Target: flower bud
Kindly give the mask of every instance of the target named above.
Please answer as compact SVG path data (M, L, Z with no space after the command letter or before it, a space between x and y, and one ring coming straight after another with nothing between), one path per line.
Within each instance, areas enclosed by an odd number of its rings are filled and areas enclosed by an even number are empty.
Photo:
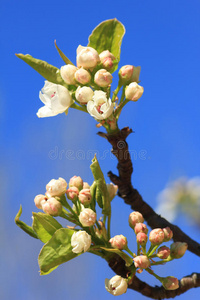
M66 191L67 186L67 182L62 178L61 177L57 180L53 179L46 185L46 190L47 190L46 194L48 197L59 196L65 193Z
M90 185L86 182L83 182L83 189L90 189Z
M94 77L94 81L98 86L102 87L106 87L112 83L112 80L113 76L105 69L100 69L100 70L96 72Z
M164 233L163 229L159 228L155 228L157 229L154 229L150 232L149 237L150 242L154 245L157 245L161 244L164 240Z
M135 227L134 228L135 234L137 234L141 232L145 233L146 235L148 233L148 229L146 225L143 223L136 223Z
M131 81L132 77L134 68L134 66L130 65L125 65L121 67L118 74L119 74L119 77L124 84L127 83L131 82L132 80Z
M44 212L50 215L55 216L59 216L62 211L62 206L60 202L54 198L53 197L46 200L46 201L42 203L42 208Z
M127 238L122 235L117 235L115 236L108 241L110 242L112 247L116 249L122 250L126 248L127 244Z
M157 252L157 256L161 259L167 259L169 257L170 253L170 249L168 247L164 246L163 246L159 248Z
M169 277L164 278L162 282L163 287L167 290L174 290L179 288L179 284L178 279L172 276L167 276Z
M171 257L177 259L182 257L185 253L188 247L187 243L183 242L184 243L180 242L174 242L176 243L172 243L170 246L171 253Z
M128 287L127 280L118 275L116 275L110 279L105 279L105 287L107 291L111 294L116 296L121 295L125 293L126 293Z
M77 187L73 186L74 187L69 187L66 192L67 196L68 199L74 202L77 200L79 193L79 191Z
M79 194L79 201L84 205L86 205L90 203L92 199L92 196L90 192L90 189L82 189Z
M90 73L86 70L82 68L81 68L76 71L74 76L76 81L84 85L85 84L89 83L91 81L91 77Z
M142 95L144 91L144 88L136 83L137 82L133 82L131 83L126 87L125 92L126 99L134 101L137 101Z
M108 50L104 50L106 51L101 52L99 56L100 58L100 60L103 66L106 70L111 70L113 66L113 63L116 59L112 53Z
M90 247L91 243L91 236L85 231L77 231L79 232L74 232L71 238L71 246L73 247L72 252L77 253L77 254L82 252L86 252Z
M143 232L139 232L136 237L137 241L137 243L138 243L143 246L146 245L148 238L147 234L146 234Z
M165 237L164 238L164 242L166 242L172 239L173 235L173 234L172 230L168 227L164 228L163 229Z
M114 183L109 183L111 184L105 184L107 185L107 189L109 194L110 199L113 200L113 199L116 195L118 188L118 186L113 184Z
M79 176L74 176L70 179L69 183L69 187L75 186L76 187L80 190L83 188L83 181L81 177Z
M132 260L134 260L134 264L136 268L145 269L149 267L150 265L150 261L146 255L139 255L141 256L137 256Z
M87 68L85 69L94 68L100 61L100 59L98 53L94 48L90 47L84 47L80 45L79 45L77 49L77 66L80 67Z
M136 223L140 223L144 222L144 218L143 218L142 214L136 211L132 212L129 216L129 226L134 229L134 228L136 224Z
M96 221L96 213L92 210L88 208L86 208L82 210L79 216L79 220L82 225L82 226L87 227L89 227L94 225Z
M90 87L85 87L87 86L81 87L79 86L76 91L75 94L76 99L82 104L86 104L93 99L94 92L93 91Z
M75 72L79 69L73 65L69 64L62 66L60 70L60 73L63 80L69 85L74 85L76 84L75 77Z
M42 209L42 205L48 198L44 195L40 194L38 195L34 198L34 202L36 206L38 209Z

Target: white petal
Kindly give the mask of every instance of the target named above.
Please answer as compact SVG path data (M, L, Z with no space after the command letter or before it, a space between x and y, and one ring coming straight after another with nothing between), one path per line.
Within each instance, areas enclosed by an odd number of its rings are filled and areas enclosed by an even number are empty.
M58 114L56 111L56 113L52 111L49 107L45 106L42 107L38 110L37 115L39 118L54 116Z

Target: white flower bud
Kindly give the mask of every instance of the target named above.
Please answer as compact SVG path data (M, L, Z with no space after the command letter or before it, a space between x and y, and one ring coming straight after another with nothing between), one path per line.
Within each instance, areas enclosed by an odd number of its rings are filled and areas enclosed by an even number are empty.
M82 225L82 226L87 227L93 226L95 224L96 220L96 214L92 209L86 208L82 210L79 216L79 220Z
M168 247L164 246L163 246L159 248L157 252L157 256L161 259L165 259L169 257L170 253L170 249Z
M92 116L97 120L103 120L108 118L112 113L114 109L114 105L109 97L109 99L108 100L105 92L99 90L94 92L93 100L89 101L87 104L87 109L91 116Z
M129 65L125 65L121 67L119 71L119 76L121 80L125 83L130 82L132 78L134 67L135 66Z
M60 73L63 80L69 85L75 85L76 83L75 78L75 74L78 69L78 68L73 65L69 64L62 66L60 70Z
M44 212L50 215L55 216L59 216L62 211L62 206L60 202L54 198L53 197L46 200L46 201L42 203L42 208Z
M42 209L42 203L44 203L47 199L48 198L44 195L40 194L38 195L34 198L34 202L36 206L38 209Z
M105 279L105 287L107 291L111 294L116 296L121 295L125 293L126 293L128 287L127 280L118 275L116 275L110 279Z
M100 59L98 53L94 48L90 47L84 47L80 45L79 45L77 49L77 66L80 67L87 68L85 69L94 68L100 61Z
M137 222L138 223L142 223L144 222L144 218L143 218L142 214L136 211L132 212L129 216L129 226L134 229L134 228Z
M91 192L90 194L90 189L82 189L79 194L79 201L84 205L86 205L90 203L92 199Z
M72 201L73 201L73 202L77 200L79 193L79 191L77 187L73 186L74 187L69 187L69 189L67 189L66 194L67 194L67 198Z
M142 95L144 91L144 88L136 83L137 82L133 82L131 83L126 87L125 92L126 99L134 101L137 101Z
M83 182L83 189L90 189L90 185L86 182Z
M90 73L86 70L82 68L81 68L76 71L74 77L75 75L75 80L80 83L84 85L85 84L89 83L91 81L91 77Z
M59 196L65 193L66 191L67 186L67 182L62 178L61 177L57 180L53 179L46 185L46 191L47 189L46 195L49 197L55 196Z
M173 276L169 276L165 278L164 279L162 282L163 287L167 290L174 290L179 288L179 282L177 278Z
M106 50L102 52L99 55L100 59L102 64L105 69L110 70L112 69L114 60L116 60L115 56L108 50Z
M80 191L83 187L83 181L81 177L79 176L74 176L70 179L69 183L69 187L73 187L74 186L78 188Z
M116 196L118 188L118 186L113 184L114 183L109 183L111 184L105 184L107 185L107 189L109 194L109 196L111 200Z
M115 236L109 240L110 243L113 248L121 250L125 249L127 245L127 238L122 235L117 235Z
M39 109L36 115L40 118L54 116L61 113L65 112L71 105L73 102L72 98L68 90L68 89L63 86L46 81L45 80L45 84L41 91L40 90L39 96L40 100L44 103L44 106Z
M145 269L149 267L150 265L150 261L146 255L139 255L141 256L137 256L132 260L134 260L134 264L136 268Z
M163 229L159 228L155 228L157 229L154 229L150 232L149 237L150 242L154 245L158 245L162 243L164 241L164 237L165 237Z
M91 101L93 97L94 93L92 89L89 87L85 87L87 86L81 87L79 86L76 91L75 94L76 99L82 104L87 104L89 100L90 101Z
M188 244L184 242L175 242L170 245L171 256L172 258L176 258L177 259L182 257L185 253L188 247Z
M98 86L102 87L106 87L112 83L112 80L113 76L105 69L100 69L100 70L96 72L94 77L94 81Z
M82 252L86 252L90 247L91 243L91 236L85 231L77 231L79 232L74 232L71 238L71 246L73 247L72 252L76 253L77 254Z

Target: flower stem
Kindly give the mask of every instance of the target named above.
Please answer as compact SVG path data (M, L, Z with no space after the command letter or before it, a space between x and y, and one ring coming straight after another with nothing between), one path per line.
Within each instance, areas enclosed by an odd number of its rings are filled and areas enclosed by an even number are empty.
M112 102L114 102L118 93L120 90L122 86L123 85L119 84L118 85L116 89L113 94L112 98Z
M116 117L117 121L119 117L122 109L129 101L128 99L125 99L124 102L120 103L116 110L115 109L114 116Z
M81 106L75 103L74 103L69 107L72 108L88 113L86 106Z

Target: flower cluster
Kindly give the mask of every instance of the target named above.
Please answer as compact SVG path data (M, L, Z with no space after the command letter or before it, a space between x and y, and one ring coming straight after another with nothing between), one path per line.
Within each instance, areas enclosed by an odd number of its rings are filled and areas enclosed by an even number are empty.
M119 81L117 89L114 92L112 99L110 97L110 88L113 78L112 73L116 64L117 60L113 54L109 50L105 50L99 54L93 47L84 47L79 45L77 49L77 54L76 58L77 66L70 63L63 66L58 71L63 81L62 85L45 81L45 85L39 95L40 100L44 103L44 107L40 108L37 114L38 117L45 117L54 116L60 113L67 112L69 107L71 107L88 112L93 117L99 122L108 127L111 127L112 130L116 128L116 119L117 119L122 108L128 101L136 101L143 95L143 88L138 83L139 79L140 67L135 67L131 65L124 65L119 71ZM123 88L122 97L117 105L118 100L117 95L122 86Z

